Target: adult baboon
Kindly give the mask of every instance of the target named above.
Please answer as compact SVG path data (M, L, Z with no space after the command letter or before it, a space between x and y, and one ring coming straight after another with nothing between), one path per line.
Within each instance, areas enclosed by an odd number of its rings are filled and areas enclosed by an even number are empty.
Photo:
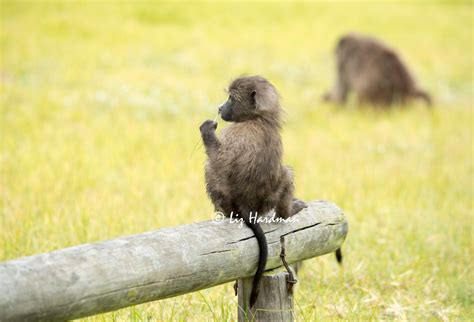
M347 101L348 93L352 90L356 92L359 103L363 104L367 103L379 106L387 106L395 103L404 104L411 98L421 98L429 105L431 105L431 99L428 93L418 87L413 77L406 66L395 51L377 39L357 34L348 34L339 39L335 52L337 63L337 80L332 90L324 95L325 100L343 104Z

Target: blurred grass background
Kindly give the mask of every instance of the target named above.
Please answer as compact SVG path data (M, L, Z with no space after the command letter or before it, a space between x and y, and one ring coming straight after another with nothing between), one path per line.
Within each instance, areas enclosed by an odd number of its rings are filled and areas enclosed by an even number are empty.
M296 170L296 195L306 200L329 199L343 208L350 222L350 233L344 247L346 263L341 271L332 255L308 261L302 271L296 294L297 320L358 319L445 320L474 319L473 255L473 12L472 3L387 2L305 3L247 3L17 2L1 1L1 94L0 261L88 242L92 242L211 218L213 209L205 194L203 174L204 150L190 154L199 139L198 127L204 119L214 118L217 105L226 98L223 89L232 78L244 74L262 74L279 88L288 115L283 134L286 162ZM349 31L358 31L380 37L400 51L422 86L432 93L436 103L432 111L417 103L385 112L351 106L346 109L320 103L320 96L334 80L332 50L339 35ZM171 299L150 303L90 318L91 321L126 320L237 320L236 299L230 284Z

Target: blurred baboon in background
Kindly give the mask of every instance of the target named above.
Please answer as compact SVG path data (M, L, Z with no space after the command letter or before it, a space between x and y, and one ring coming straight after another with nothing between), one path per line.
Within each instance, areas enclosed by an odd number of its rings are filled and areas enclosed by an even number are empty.
M356 92L360 104L372 104L378 106L387 106L393 104L405 104L410 98L422 98L427 105L431 105L431 99L429 94L418 87L413 77L406 66L395 51L377 39L357 34L351 33L340 38L335 51L337 62L337 79L333 89L323 96L324 100L342 104L347 101L348 93L352 90Z

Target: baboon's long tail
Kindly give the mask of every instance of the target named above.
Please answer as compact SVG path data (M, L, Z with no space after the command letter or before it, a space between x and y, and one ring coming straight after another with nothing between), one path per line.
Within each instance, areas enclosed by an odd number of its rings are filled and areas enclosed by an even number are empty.
M432 101L431 97L426 91L418 89L416 89L413 93L412 95L416 98L420 98L424 100L428 107L432 105Z
M250 296L250 309L254 306L258 296L260 284L263 273L264 273L268 255L268 247L266 238L264 233L261 227L258 223L253 223L248 219L244 217L245 222L248 227L253 231L258 242L259 248L259 260L257 270L254 276L252 288Z
M341 248L340 248L335 251L335 255L338 263L341 265L342 265L343 259L342 251Z

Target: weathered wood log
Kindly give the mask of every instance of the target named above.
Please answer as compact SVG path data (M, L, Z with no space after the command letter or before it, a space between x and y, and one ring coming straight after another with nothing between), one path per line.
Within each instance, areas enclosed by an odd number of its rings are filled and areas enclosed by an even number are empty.
M257 243L251 231L244 225L240 229L238 223L230 223L228 218L218 222L208 221L159 230L103 242L78 246L0 263L0 321L72 319L109 311L141 303L180 295L251 276L255 272L259 253ZM280 266L280 237L285 235L286 247L286 260L291 263L332 252L341 246L347 234L347 223L341 210L333 204L321 200L312 203L293 218L294 222L261 224L268 241L269 250L267 270Z

